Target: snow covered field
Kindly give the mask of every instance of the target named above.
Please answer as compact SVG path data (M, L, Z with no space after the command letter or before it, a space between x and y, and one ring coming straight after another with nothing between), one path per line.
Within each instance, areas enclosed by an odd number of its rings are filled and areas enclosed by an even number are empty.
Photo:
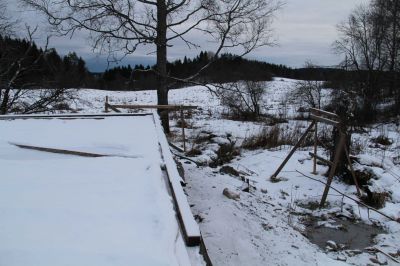
M312 160L309 154L311 148L303 148L295 154L280 174L280 182L273 182L269 178L290 151L291 146L287 145L266 149L246 150L240 146L245 140L273 126L262 122L246 122L229 120L225 117L226 109L221 106L218 98L204 87L191 87L178 90L173 90L169 92L170 103L196 105L200 108L186 116L187 127L186 132L189 138L188 149L201 152L190 158L203 166L198 166L187 160L181 159L184 168L187 185L185 189L192 207L192 211L199 223L203 237L212 261L217 265L376 265L380 264L397 265L393 259L400 260L400 224L365 208L361 207L331 190L328 199L328 207L321 210L314 207L321 198L324 185L301 175L303 173L317 180L325 182L326 166L318 165L318 175L312 175ZM397 123L372 125L364 132L353 134L353 154L357 156L354 166L357 170L370 172L372 177L368 184L370 190L387 193L386 205L380 210L394 219L400 219L400 128ZM294 90L295 80L277 78L268 84L262 107L264 112L277 117L288 119L287 123L279 124L280 129L285 132L305 131L308 121L295 120L298 108L302 106L301 101L287 100L287 94ZM76 112L95 113L103 111L105 97L109 95L111 104L156 104L156 91L126 92L114 92L91 90L80 90L79 99L72 107ZM314 224L323 229L341 228L336 234L347 235L346 221L380 226L381 230L376 236L367 232L357 238L363 238L369 248L351 248L353 243L336 242L336 248L326 247L319 247L307 238ZM224 171L222 166L211 167L207 165L215 160L223 145L231 145L237 148L239 152L231 161L224 163L238 173L231 173ZM357 198L355 187L335 179L331 185L352 198ZM177 145L181 145L180 128L175 125L179 116L172 114L172 134L168 137ZM96 145L96 152L104 152L134 156L141 155L134 152L130 153L122 150L97 150L100 145ZM240 195L240 199L232 200L224 196L222 192L225 188ZM248 179L251 186L249 193L242 191L243 179ZM386 137L390 140L388 145L381 145L375 140L380 136ZM323 157L327 156L326 151L320 147L319 152ZM329 90L324 90L325 101L328 101ZM362 240L352 239L356 244Z
M189 256L181 235L173 207L160 166L163 162L160 153L157 133L152 115L133 117L111 117L96 119L36 119L0 121L0 168L2 172L0 182L0 265L144 265L190 265ZM13 144L19 144L100 154L106 157L91 158L21 149Z

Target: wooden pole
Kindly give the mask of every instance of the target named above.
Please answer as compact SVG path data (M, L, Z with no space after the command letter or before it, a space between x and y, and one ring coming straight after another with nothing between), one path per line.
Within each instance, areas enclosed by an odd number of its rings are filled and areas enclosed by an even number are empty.
M272 178L276 178L277 176L289 160L300 145L304 140L308 134L310 130L314 127L315 123L315 121L312 121L312 122L309 127L308 127L306 131L295 145L292 149L289 154L282 163L276 171L271 177Z
M180 108L181 120L182 133L183 145L183 151L186 152L186 147L185 134L185 130L184 115L183 109L182 107Z
M322 208L325 204L328 194L334 176L336 171L337 166L339 162L345 143L346 139L345 134L344 135L341 131L340 133L340 137L339 144L336 148L335 153L333 164L331 168L329 173L328 178L326 185L320 204L320 208Z
M315 155L313 159L314 159L313 162L313 172L312 172L315 176L317 173L316 169L317 161L317 150L318 134L318 124L316 121L314 129L315 130L314 135L314 155Z
M344 151L345 149L345 155L346 155L350 170L356 187L358 196L361 197L361 193L359 185L357 180L355 174L352 164L351 160L350 159L349 153L347 148L345 144Z
M108 105L108 96L106 96L105 105L105 112L108 113L109 112Z

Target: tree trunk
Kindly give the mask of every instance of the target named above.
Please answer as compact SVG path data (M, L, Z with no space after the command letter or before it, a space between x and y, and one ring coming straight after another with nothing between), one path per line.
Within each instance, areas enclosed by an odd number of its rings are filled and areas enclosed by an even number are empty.
M167 16L167 8L165 0L157 0L157 39L156 43L157 47L157 70L158 74L157 81L157 89L158 105L168 105L168 91L166 78L167 74ZM169 116L167 110L158 110L163 128L166 134L170 132L169 123Z
M10 89L8 88L4 90L4 94L2 100L0 104L0 114L3 115L7 114L8 110L8 104L10 96Z
M340 176L340 177L348 182L353 182L352 179L353 181L351 174L348 169L348 163L347 158L345 153L345 149L343 149L340 156L340 159L337 166L335 173L336 176ZM335 157L336 147L339 145L340 141L340 130L334 126L333 130L332 139L333 143L332 147L330 151L330 161L333 162ZM350 152L351 140L351 133L346 130L347 126L343 126L341 130L346 133L346 138L345 145L348 151ZM331 169L331 165L327 173L329 173Z

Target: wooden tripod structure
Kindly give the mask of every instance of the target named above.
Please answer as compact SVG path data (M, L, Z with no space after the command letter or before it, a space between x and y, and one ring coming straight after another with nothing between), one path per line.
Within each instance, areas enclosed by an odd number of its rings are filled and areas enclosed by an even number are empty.
M313 157L313 174L316 174L316 170L317 160L323 161L329 165L330 169L327 182L324 191L320 204L320 208L324 206L327 198L330 187L338 165L340 161L342 153L344 152L347 159L354 182L356 186L358 195L361 196L361 192L352 166L348 150L346 146L346 135L343 131L342 123L341 122L339 116L333 113L318 109L310 108L310 117L312 121L307 129L278 168L271 178L276 178L281 171L292 156L295 152L300 146L310 132L314 129L314 152L309 154ZM331 125L337 128L339 132L339 142L335 149L334 160L332 162L321 157L317 155L317 144L318 140L317 131L319 122Z

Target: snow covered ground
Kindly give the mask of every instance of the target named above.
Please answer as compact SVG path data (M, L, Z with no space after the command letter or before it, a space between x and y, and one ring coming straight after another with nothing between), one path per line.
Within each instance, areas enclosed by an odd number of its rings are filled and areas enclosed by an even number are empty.
M212 261L217 265L354 265L380 264L397 265L395 261L380 251L400 261L400 224L359 206L331 190L328 199L328 207L321 210L315 208L315 204L321 199L323 188L322 184L305 177L302 173L325 183L327 166L318 165L318 174L312 175L312 160L308 154L311 148L303 148L295 154L280 174L280 182L271 181L270 177L291 149L291 146L281 146L270 149L259 149L251 151L241 148L243 141L273 126L262 122L246 122L229 120L225 116L227 111L220 103L219 99L207 89L202 87L190 87L169 92L170 103L196 105L200 108L186 116L187 127L186 132L189 139L188 149L197 150L201 153L190 158L203 166L198 166L187 160L181 159L184 168L187 185L186 190L192 209L198 221ZM368 183L370 190L386 192L387 196L385 207L380 210L394 219L400 219L400 127L394 123L370 126L365 132L353 134L353 151L357 157L354 167L358 170L371 172L373 177ZM286 118L289 122L278 125L283 132L303 132L308 125L306 121L295 120L299 108L303 103L298 100L287 100L287 95L294 90L295 80L277 78L268 84L263 102L263 112L282 118ZM345 248L341 244L351 244L336 242L337 248L319 247L307 238L311 224L315 223L324 228L343 228L337 234L347 234L343 219L371 225L376 224L383 230L377 235L369 235L365 232L370 249ZM156 95L155 91L127 92L115 92L91 90L80 90L79 99L72 107L76 112L95 113L103 111L105 97L109 96L111 104L156 104ZM240 153L224 165L232 167L237 173L222 171L222 166L212 167L207 166L218 156L219 149L224 145L237 147ZM355 187L335 179L332 186L353 198L357 198ZM179 115L170 114L173 120L172 134L168 137L177 145L181 145L180 128L175 126ZM237 200L230 200L221 193L227 188L241 197ZM248 179L251 186L249 193L241 191L244 184L243 179ZM383 146L377 139L382 135L390 141ZM319 152L323 157L327 156L325 150L319 146ZM324 90L325 101L328 101L329 90ZM121 153L121 151L112 151L108 150L103 152Z
M0 265L144 265L190 265L189 256L180 232L171 198L168 193L160 165L164 163L160 155L158 138L152 115L135 117L109 117L102 119L44 119L8 120L0 121L0 167L1 171L0 188ZM20 144L101 154L107 157L91 158L21 149L13 144Z

